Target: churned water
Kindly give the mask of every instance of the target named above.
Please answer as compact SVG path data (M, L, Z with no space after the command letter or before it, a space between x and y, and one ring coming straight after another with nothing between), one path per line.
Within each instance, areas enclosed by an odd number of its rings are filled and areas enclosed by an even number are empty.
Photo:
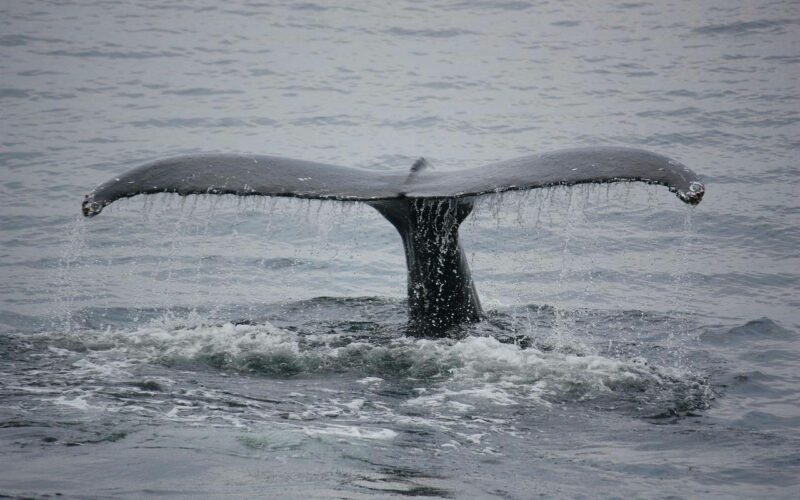
M8 1L0 5L0 474L0 496L106 498L147 496L301 498L759 497L794 498L800 489L800 211L798 181L800 6L792 1L555 2L551 1L318 2ZM564 147L607 144L640 147L676 158L701 174L709 192L698 208L687 208L665 189L641 185L564 188L484 199L460 231L488 319L448 339L413 338L405 330L405 268L400 240L392 227L370 207L332 203L160 195L119 202L91 221L78 215L83 194L113 175L151 159L189 152L237 152L270 154L372 169L406 169L421 155L443 171Z

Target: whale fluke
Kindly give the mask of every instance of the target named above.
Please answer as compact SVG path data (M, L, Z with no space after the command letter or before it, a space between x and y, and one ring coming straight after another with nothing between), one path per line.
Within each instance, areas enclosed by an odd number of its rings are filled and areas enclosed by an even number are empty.
M229 194L241 196L261 195L349 201L363 201L396 197L398 192L397 174L391 174L306 161L269 156L228 154L209 154L179 156L151 162L129 171L104 183L87 195L83 204L83 213L87 216L97 215L107 205L117 200L142 194L175 193L182 195L201 194Z
M84 216L95 216L113 201L142 194L175 193L180 195L201 194L228 194L240 196L277 196L327 200L365 202L377 210L395 226L403 240L408 269L409 320L420 332L438 334L452 326L482 319L482 310L458 237L459 224L471 213L475 197L508 191L592 183L629 182L634 181L664 185L686 203L696 205L702 200L705 189L695 173L683 165L664 156L638 149L615 147L594 147L562 150L495 163L481 167L447 171L432 171L423 157L417 160L408 172L389 172L360 169L271 156L220 154L179 156L155 161L129 171L100 185L85 197L82 206Z
M84 216L97 215L107 205L119 199L141 194L176 193L181 195L200 194L218 194L279 196L346 201L368 201L398 198L460 198L507 191L586 183L602 183L626 181L639 181L666 186L688 204L696 204L702 199L704 188L694 173L682 164L663 156L643 150L614 147L599 147L562 150L538 155L533 155L474 168L451 171L432 171L423 157L417 160L409 173L375 171L271 156L226 154L188 155L158 160L129 171L102 184L87 195L83 203Z

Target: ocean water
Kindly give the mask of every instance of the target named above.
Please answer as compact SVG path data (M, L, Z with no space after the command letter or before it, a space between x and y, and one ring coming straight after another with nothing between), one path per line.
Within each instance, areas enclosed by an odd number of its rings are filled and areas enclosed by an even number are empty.
M790 1L554 2L458 0L418 2L11 1L0 8L0 496L29 498L395 498L409 496L428 498L795 498L800 488L800 77L800 5ZM635 184L554 189L483 199L460 233L488 319L447 339L414 338L405 331L405 264L399 237L376 211L358 204L157 195L117 202L91 221L79 216L83 194L114 175L152 159L184 153L229 152L269 154L379 170L405 170L422 155L438 170L457 169L564 147L622 144L672 156L701 174L708 193L698 208L686 207L664 188Z

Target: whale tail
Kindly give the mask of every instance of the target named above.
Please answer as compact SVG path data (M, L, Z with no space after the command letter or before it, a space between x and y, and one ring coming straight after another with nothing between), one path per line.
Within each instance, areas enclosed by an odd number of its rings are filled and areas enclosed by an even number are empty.
M472 211L474 198L399 198L368 203L396 228L402 239L407 265L408 310L410 326L417 332L438 332L459 324L479 321L484 316L470 272L467 259L460 244L458 231L461 223Z
M589 183L637 182L664 185L686 203L696 206L702 199L706 190L695 173L683 165L666 157L638 149L607 147L571 149L524 157L476 168L434 173L424 158L417 160L407 174L381 172L268 156L218 154L182 156L155 161L129 171L99 186L86 196L82 205L83 215L90 217L99 214L104 207L117 200L142 194L175 193L182 195L199 194L230 194L240 196L273 196L342 201L360 201L372 206L396 228L403 242L408 270L408 303L410 325L422 333L440 335L452 326L481 320L483 314L466 258L457 238L459 225L471 213L476 197L500 192Z

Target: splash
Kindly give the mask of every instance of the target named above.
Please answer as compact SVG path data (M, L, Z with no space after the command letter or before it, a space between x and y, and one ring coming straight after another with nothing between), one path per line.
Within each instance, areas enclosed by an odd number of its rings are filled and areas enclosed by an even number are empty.
M82 379L99 378L108 381L131 379L133 367L153 364L179 370L207 370L251 376L282 378L331 374L353 374L366 389L390 380L415 380L423 388L407 404L430 407L445 406L466 409L480 402L501 405L519 404L524 401L545 405L565 399L577 401L590 400L602 396L627 397L632 393L658 393L692 381L692 374L680 370L660 368L637 359L628 360L614 359L572 347L547 351L503 342L491 337L471 336L461 339L418 339L405 336L371 339L342 332L329 334L303 334L275 327L268 323L256 325L209 325L174 319L165 319L134 331L83 332L72 336L70 346L85 355L72 363L74 373ZM358 411L365 403L356 399L342 404L351 411Z

